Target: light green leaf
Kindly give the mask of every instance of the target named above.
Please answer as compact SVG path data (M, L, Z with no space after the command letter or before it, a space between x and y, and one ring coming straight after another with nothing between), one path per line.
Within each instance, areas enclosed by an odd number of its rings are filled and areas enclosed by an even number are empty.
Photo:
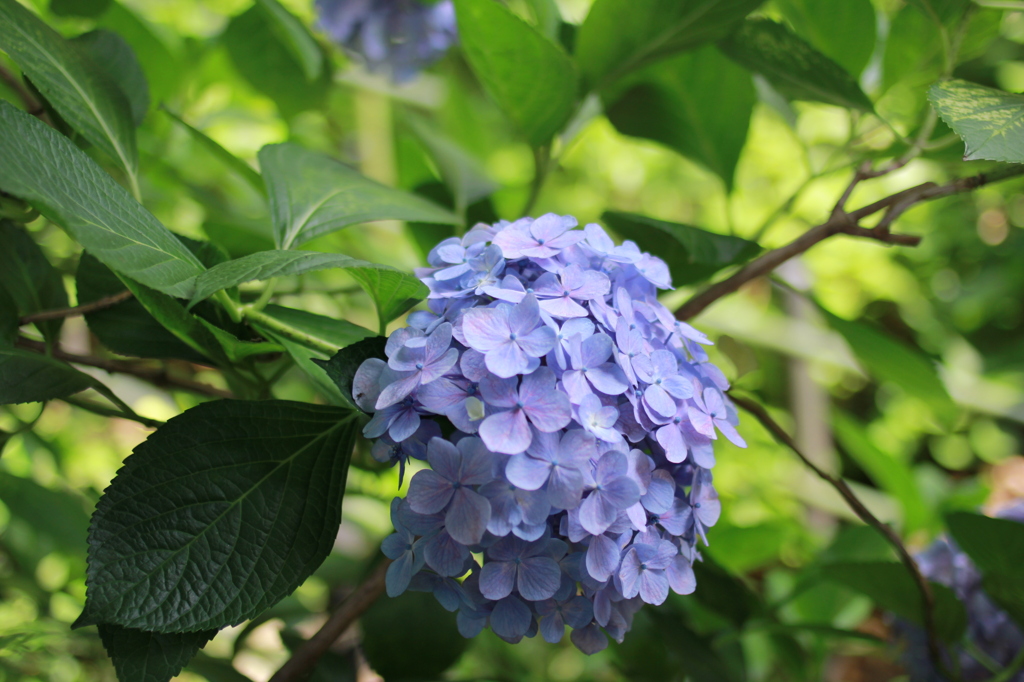
M904 533L908 534L920 529L927 527L933 515L923 496L910 467L895 455L881 450L868 438L866 427L858 423L847 413L838 410L833 413L832 423L836 438L845 451L871 478L879 487L893 495L900 503L903 509Z
M576 57L589 89L602 89L618 78L657 60L725 37L753 10L762 4L762 0L642 0L596 0L579 30L576 47Z
M276 0L257 0L257 6L263 10L270 25L278 36L279 40L285 45L302 68L307 81L314 81L321 75L324 65L324 57L318 44L305 26Z
M194 632L166 634L130 629L108 624L99 624L99 632L102 643L113 663L119 680L123 682L169 682L216 633L216 629Z
M87 53L97 67L103 71L109 81L117 86L129 104L134 125L139 126L147 113L150 103L149 86L145 75L132 49L124 39L111 30L99 29L76 37L71 42L81 50Z
M613 212L605 212L601 219L622 238L635 241L641 249L656 254L666 262L670 268L674 287L705 280L724 267L741 263L758 254L761 249L756 243L741 238L708 232L692 226L659 220L636 214Z
M939 115L966 143L964 160L977 160L981 159L1017 163L1024 162L1024 95L1013 94L958 79L937 82L928 91L928 99Z
M704 166L722 178L727 190L731 190L735 168L746 139L750 119L757 97L750 73L724 57L714 46L706 46L697 50L660 61L622 79L605 94L606 115L620 132L660 142Z
M858 76L868 64L875 46L877 28L875 10L870 0L831 0L825 3L814 0L775 0L786 19L792 24L795 30L815 48L840 65L850 74Z
M13 348L0 348L0 405L40 402L65 397L97 385L96 380L65 363L37 353Z
M176 91L178 83L186 71L181 69L178 59L161 38L146 23L120 3L112 2L106 12L100 17L98 25L115 32L131 46L146 76L150 88L151 101L160 102L170 98Z
M489 0L455 0L460 39L466 58L483 87L522 131L533 146L538 147L549 143L551 139L568 121L572 114L578 88L578 80L574 65L561 48L500 4Z
M299 343L257 323L253 323L254 328L267 338L272 340L281 345L302 372L307 375L329 404L349 408L350 404L318 366L316 362L326 360L327 354L323 350L310 347Z
M101 149L122 167L137 195L137 150L130 105L118 88L84 52L76 48L15 0L0 0L0 48L10 56L62 117L87 140Z
M483 163L420 117L409 115L404 118L419 141L425 146L436 165L446 185L451 189L457 212L461 213L468 205L492 193L499 186L488 178Z
M29 523L34 531L52 543L61 551L70 556L80 556L86 546L85 541L89 521L85 499L65 489L43 487L33 480L13 475L5 471L0 471L0 498L12 516L19 518Z
M320 315L301 310L275 305L268 305L262 312L282 323L292 327L323 344L331 345L338 349L344 348L365 338L376 336L375 332L345 320Z
M259 161L270 198L276 242L279 248L288 249L317 237L353 224L390 219L432 223L459 224L459 219L453 213L417 196L379 184L329 157L289 143L264 146L259 153Z
M847 321L824 310L829 325L843 336L866 371L878 381L891 381L931 407L938 418L946 424L953 423L960 411L949 395L938 374L934 363L919 352L862 323Z
M67 308L69 304L61 274L51 265L42 251L25 229L9 221L0 220L0 273L0 289L4 289L14 303L18 317L43 311ZM37 323L36 326L46 339L57 339L61 327L62 319Z
M113 1L111 0L50 0L49 7L50 11L59 16L69 16L93 18L103 13Z
M529 6L533 15L534 21L539 31L545 36L553 41L557 41L559 36L559 32L562 22L562 16L558 6L555 0L526 0Z
M940 25L953 23L962 16L964 12L971 4L970 0L907 0L909 4L916 7L934 22Z
M426 297L430 291L416 277L400 271L379 267L375 268L350 268L349 273L372 298L377 310L380 334L384 334L388 323L402 315Z
M816 50L786 27L768 19L752 19L744 22L737 31L719 43L724 53L741 65L764 76L782 94L792 99L818 101L868 112L873 112L873 105L853 78L839 65Z
M202 404L169 421L132 452L98 504L90 526L86 609L76 626L103 623L156 632L199 631L237 624L262 612L298 587L330 553L337 534L347 471L360 417L357 413L339 408L276 400L253 402L228 400ZM137 504L144 494L146 505Z
M5 161L0 166L0 188L29 202L54 222L62 227L81 245L109 267L153 288L178 297L191 297L194 280L204 269L198 259L167 229L85 154L64 137L34 117L18 110L6 102L0 102L0 157Z
M923 627L924 622L923 607L921 594L906 567L897 562L852 562L827 564L820 569L824 577L842 584L871 598L880 607L904 617ZM963 605L948 587L934 582L929 582L935 598L935 622L939 636L947 642L957 641L964 632L967 622L966 612Z
M216 157L235 172L260 194L265 197L266 191L262 177L247 163L234 155L204 133L186 122L166 107L161 107L165 113L185 128L196 142Z

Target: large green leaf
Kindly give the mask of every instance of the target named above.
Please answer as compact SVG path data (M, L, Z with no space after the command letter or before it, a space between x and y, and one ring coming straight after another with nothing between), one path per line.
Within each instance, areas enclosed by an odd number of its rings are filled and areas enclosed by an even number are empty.
M95 386L97 382L91 377L62 362L41 354L14 348L0 348L0 405L45 401L64 397Z
M980 159L1020 163L1024 162L1024 96L986 87L958 79L937 82L928 91L928 99L941 117L965 142L964 160L976 160Z
M99 624L99 632L102 643L113 663L120 682L167 682L178 674L194 655L217 633L216 629L194 632L168 634L142 631L109 624Z
M879 487L893 495L899 502L903 510L904 532L908 534L927 526L933 515L923 496L912 471L908 464L893 454L881 450L868 438L866 426L859 423L849 414L838 410L833 413L832 423L835 435L840 445L872 479Z
M104 73L109 81L117 86L129 103L132 120L135 126L139 126L147 113L150 103L149 86L144 73L131 47L122 37L110 30L100 29L76 37L72 41L79 49L87 53L92 60Z
M331 551L338 528L345 480L359 416L350 410L284 401L218 401L200 405L171 420L135 449L99 502L91 523L86 609L76 625L104 623L157 632L197 631L237 624L252 617L290 593L308 577Z
M870 0L831 0L827 3L814 0L776 0L777 5L795 30L815 48L840 65L849 73L856 76L863 71L871 57L876 43L877 22L874 8Z
M919 352L862 323L845 320L825 311L828 324L843 336L866 371L878 381L891 381L931 407L939 419L948 424L953 422L959 414L959 409L950 396L938 374L934 363Z
M621 237L635 241L641 249L655 254L666 262L670 269L674 285L679 286L705 280L722 268L741 263L755 256L761 249L756 243L741 238L708 232L692 226L659 220L635 214L615 212L605 212L601 219Z
M311 80L306 77L308 65L296 58L295 48L263 6L257 4L232 19L219 38L224 45L235 67L243 78L257 90L271 98L286 118L290 118L303 111L321 107L325 102L331 81L330 69L325 64L319 76Z
M828 564L820 569L826 578L840 583L871 598L880 607L904 617L920 625L924 624L923 604L920 592L906 567L896 562L853 562ZM934 582L929 582L935 598L935 623L939 637L949 642L957 641L963 633L967 623L966 612L963 605L948 587Z
M318 345L327 344L339 349L344 348L365 338L376 336L375 332L345 320L320 315L301 310L275 305L268 305L262 312L268 316L301 332L317 341Z
M459 635L455 614L446 611L430 593L407 591L398 598L379 598L359 621L363 632L363 650L371 667L386 680L427 680L440 679L443 673L458 660L470 641ZM429 623L431 627L423 628L407 627L411 623Z
M0 188L33 204L42 213L69 232L71 236L106 265L148 286L174 296L187 297L192 293L194 278L204 270L198 259L167 229L85 154L64 137L34 117L18 110L6 102L0 102L0 170Z
M269 194L274 224L275 240L279 248L288 249L317 237L353 224L379 220L393 219L432 223L458 224L459 220L454 214L417 196L379 184L329 157L290 143L267 145L259 153L259 161Z
M607 116L620 132L660 142L704 166L722 178L727 188L731 190L735 168L746 139L750 118L757 98L751 74L723 56L713 45L697 50L661 61L623 79L605 98Z
M719 43L724 52L741 65L764 76L782 94L792 99L818 101L869 112L873 111L873 106L856 81L839 65L818 51L783 25L768 19L746 20L735 33Z
M698 634L685 623L678 613L652 609L650 615L660 636L663 647L667 649L676 668L685 675L685 679L695 682L738 682L744 678L742 671L742 661L730 660L715 649L712 638L708 636Z
M355 409L359 409L352 397L354 377L360 365L366 360L371 358L386 359L385 348L386 340L382 337L370 337L341 349L331 357L329 361L316 360L316 364L322 369L337 388L347 403Z
M15 0L0 0L0 48L10 56L62 117L87 140L104 151L125 170L133 187L137 187L137 149L130 105L118 88L84 51L77 49ZM0 137L11 134L3 131Z
M0 471L0 497L11 515L27 522L35 532L51 541L56 548L70 556L80 556L86 547L85 540L88 528L89 519L83 499L67 491L43 487L31 479L15 476L5 471Z
M68 308L68 299L60 273L51 265L40 248L26 231L12 222L0 220L0 264L0 289L4 289L14 303L19 317L42 311ZM59 333L62 319L35 324L46 339L55 339Z
M266 190L261 175L244 161L231 153L218 143L201 131L189 124L169 109L162 107L165 113L185 128L194 140L236 173L260 194L266 197Z
M4 287L0 285L0 346L11 346L17 337L20 326L20 318L16 302Z
M930 19L937 24L949 24L960 18L964 12L971 4L970 0L908 0L908 4L915 6Z
M595 1L579 31L576 46L576 57L589 88L603 88L619 77L654 61L725 37L753 10L764 0L600 0Z
M455 0L460 39L465 55L481 84L522 131L533 146L547 145L555 133L562 129L572 115L578 88L578 78L572 61L561 48L500 4L489 0Z
M1024 564L1024 523L1008 519L994 518L967 512L956 512L948 515L946 519L950 533L962 550L966 552L982 572L991 572L1017 576L1024 585L1021 569Z
M307 81L313 81L319 78L324 68L324 56L315 40L306 27L276 0L257 0L257 6L263 10L270 25L282 42L301 66Z
M115 32L130 45L147 78L152 102L160 102L170 98L175 92L180 80L188 71L180 68L180 62L161 38L142 20L118 2L112 2L99 21L99 25Z

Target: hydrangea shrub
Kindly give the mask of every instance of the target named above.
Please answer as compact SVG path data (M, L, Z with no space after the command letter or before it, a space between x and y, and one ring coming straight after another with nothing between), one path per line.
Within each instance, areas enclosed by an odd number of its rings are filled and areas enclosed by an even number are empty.
M607 635L620 642L642 604L661 604L671 591L687 595L697 587L691 564L700 557L696 543L719 518L720 504L713 485L714 441L720 435L744 448L723 373L707 359L707 336L677 319L657 299L658 291L672 289L667 264L627 241L617 246L598 224L578 228L574 217L549 215L475 227L462 237L444 240L428 254L429 267L416 272L430 290L429 310L416 312L387 340L386 359L371 358L360 366L353 383L354 401L373 416L364 429L377 460L399 465L401 481L410 457L430 464L411 478L406 499L394 499L390 512L395 529L382 548L393 561L387 572L387 593L395 597L408 589L432 592L446 609L458 612L459 632L470 638L487 626L509 643L539 634L548 642L559 642L570 625L573 644L589 654L607 647Z

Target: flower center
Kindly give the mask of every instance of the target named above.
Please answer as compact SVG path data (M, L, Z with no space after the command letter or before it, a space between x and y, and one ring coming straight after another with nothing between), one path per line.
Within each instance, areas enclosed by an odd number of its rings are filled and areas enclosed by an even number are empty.
M415 365L416 369L418 370L422 370L424 366L423 363L419 362L418 361Z
M517 338L517 334L515 333L510 333L509 338L510 340L515 341Z
M520 400L518 400L514 406L518 409L523 409L524 407L524 403Z
M544 245L545 241L545 239L538 239L536 240L539 245Z

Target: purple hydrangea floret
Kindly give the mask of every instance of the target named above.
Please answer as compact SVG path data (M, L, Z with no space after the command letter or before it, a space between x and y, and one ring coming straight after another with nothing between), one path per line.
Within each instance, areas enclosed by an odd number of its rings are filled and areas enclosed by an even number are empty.
M428 309L410 314L408 325L389 336L385 359L365 360L354 378L358 406L374 415L363 434L376 440L374 458L404 467L413 459L430 464L412 477L405 500L392 504L395 533L385 542L384 551L394 561L386 579L390 596L408 589L433 592L446 609L456 612L460 633L471 638L487 626L510 643L538 635L557 643L571 627L570 641L590 655L623 638L642 603L661 604L671 591L686 595L697 589L692 562L701 558L696 545L720 516L721 506L712 481L713 443L720 435L743 448L736 411L725 393L729 383L707 357L708 337L674 317L657 299L658 290L672 288L667 265L628 241L618 246L596 223L577 230L575 218L551 215L475 227L464 236L444 240L427 255L430 266L416 272L429 289Z
M456 16L452 0L443 0L433 3L421 2L417 0L317 0L316 4L320 26L334 41L365 62L368 70L388 72L396 83L410 80L422 69L439 59L457 40Z

